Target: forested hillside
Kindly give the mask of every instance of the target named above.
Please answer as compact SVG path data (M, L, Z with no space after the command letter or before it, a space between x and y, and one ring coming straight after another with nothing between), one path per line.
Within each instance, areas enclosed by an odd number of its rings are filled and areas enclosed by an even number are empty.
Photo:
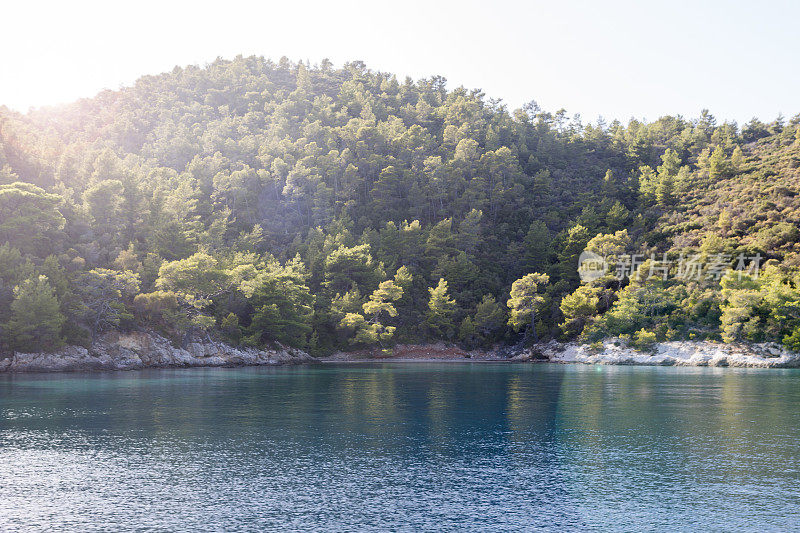
M133 86L63 106L19 114L0 107L0 352L48 350L65 343L85 344L108 329L154 328L183 343L196 336L217 336L229 342L259 345L280 342L323 355L335 350L415 341L448 340L469 347L527 339L578 338L590 343L608 335L625 335L642 348L663 339L776 340L800 350L800 117L745 124L718 123L707 111L695 120L667 116L651 123L584 123L562 111L552 114L531 104L514 112L476 90L448 89L442 77L414 81L371 70L358 61L337 69L325 60L320 66L240 57L141 78ZM585 248L611 260L606 274L582 283L576 267ZM692 257L703 266L698 276L681 276L682 259ZM643 259L637 275L617 276L631 258L639 253Z

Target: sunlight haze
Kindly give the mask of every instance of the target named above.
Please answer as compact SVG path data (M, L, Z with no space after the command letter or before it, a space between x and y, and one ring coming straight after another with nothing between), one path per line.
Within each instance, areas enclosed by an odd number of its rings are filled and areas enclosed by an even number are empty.
M800 39L796 26L800 10L793 2L587 2L414 2L399 3L355 2L143 2L120 4L101 2L15 2L4 7L6 26L0 37L4 78L0 86L0 104L19 110L67 102L131 84L140 76L171 70L175 65L206 64L219 56L262 55L277 61L281 56L316 63L327 57L337 65L360 59L370 68L416 79L438 74L447 78L451 87L482 88L490 98L501 98L512 110L533 99L545 110L582 114L583 120L643 118L651 121L666 113L697 117L705 107L719 118L745 122L754 116L772 121L780 112L789 117L799 112L800 72L794 67Z

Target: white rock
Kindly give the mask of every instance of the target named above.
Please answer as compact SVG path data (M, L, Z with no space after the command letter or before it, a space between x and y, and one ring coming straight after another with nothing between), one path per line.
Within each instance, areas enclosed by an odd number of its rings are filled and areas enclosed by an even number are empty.
M800 367L800 353L790 351L775 343L751 344L725 344L706 341L673 341L656 344L653 353L646 353L634 349L619 339L608 339L603 344L601 350L595 351L590 346L573 343L562 344L549 342L542 350L551 362L570 363L601 364L701 366L767 367Z
M190 343L185 349L173 346L168 339L153 332L134 332L126 333L112 332L102 336L88 349L76 346L68 346L52 353L14 353L11 358L0 360L0 372L42 372L137 369L151 367L181 367L292 364L310 363L318 361L301 350L282 348L274 350L260 350L252 347L242 348L233 347L219 342Z

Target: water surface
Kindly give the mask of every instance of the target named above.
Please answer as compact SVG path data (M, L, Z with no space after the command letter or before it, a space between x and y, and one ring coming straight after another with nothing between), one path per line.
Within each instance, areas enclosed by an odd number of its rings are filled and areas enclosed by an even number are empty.
M800 371L468 363L384 363L265 368L161 370L98 374L10 375L0 377L0 529L107 530L459 530L599 529L632 531L697 530L785 530L800 527Z

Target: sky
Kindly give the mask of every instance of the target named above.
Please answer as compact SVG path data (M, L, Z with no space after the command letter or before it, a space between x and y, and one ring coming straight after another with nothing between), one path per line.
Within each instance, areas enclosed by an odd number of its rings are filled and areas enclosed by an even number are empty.
M377 1L277 2L140 0L129 2L11 0L2 7L3 28L0 32L0 104L19 111L67 102L131 84L140 76L171 70L176 65L204 65L219 57L255 54L278 60L281 56L318 63L325 57L337 64L362 59L369 68L415 78L443 75L451 87L481 88L488 97L502 99L512 110L534 99L544 110L580 114L585 121L639 118L651 121L670 113L696 118L705 107L720 120L734 120L742 124L755 116L769 122L781 113L788 118L800 112L800 30L800 1L631 0L559 1Z

